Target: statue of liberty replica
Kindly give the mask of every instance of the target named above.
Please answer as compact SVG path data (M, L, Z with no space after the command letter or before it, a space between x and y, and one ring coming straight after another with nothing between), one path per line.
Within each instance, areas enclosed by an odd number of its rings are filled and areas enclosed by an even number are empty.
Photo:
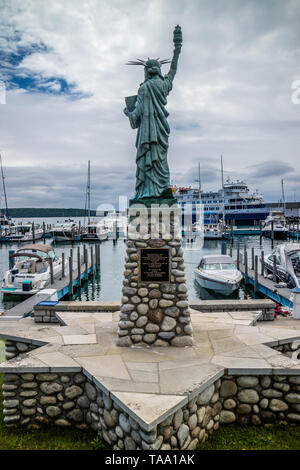
M126 107L123 112L128 116L132 129L138 128L136 143L137 150L136 161L137 166L136 173L136 188L135 201L146 198L173 198L170 186L170 176L167 158L168 148L168 141L170 130L167 119L169 114L165 107L167 103L167 97L171 90L173 82L177 69L178 60L182 45L182 34L180 26L176 26L173 33L174 51L172 61L155 59L131 61L127 65L140 65L144 66L145 76L144 82L140 85L137 96L130 97L126 98ZM169 72L163 77L160 66L167 63L171 63Z
M124 112L129 119L131 127L137 130L136 178L135 197L129 202L128 217L127 243L120 315L118 326L118 336L117 345L125 347L137 346L148 347L184 347L193 345L186 281L185 269L181 239L181 210L177 205L170 186L170 176L167 158L170 128L167 121L168 113L166 109L167 97L172 88L182 44L182 35L180 26L176 26L173 35L174 49L172 61L153 59L131 61L128 65L143 65L145 73L145 80L140 86L137 95L125 98L126 106ZM163 77L161 70L161 65L171 63L169 72Z

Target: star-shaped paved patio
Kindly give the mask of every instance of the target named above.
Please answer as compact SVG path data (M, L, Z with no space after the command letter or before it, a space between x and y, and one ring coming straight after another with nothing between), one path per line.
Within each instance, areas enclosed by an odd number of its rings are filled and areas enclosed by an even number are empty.
M272 348L279 345L300 339L300 322L292 318L270 322L256 322L261 312L229 312L203 313L191 310L194 340L194 346L182 348L166 347L135 347L125 348L116 346L119 312L65 312L56 314L63 325L55 324L35 324L33 318L24 318L16 322L1 320L0 327L0 337L10 340L30 343L38 347L30 352L0 364L0 372L77 372L81 371L103 391L111 396L122 407L135 417L144 429L149 429L187 402L224 374L262 375L275 374L279 375L300 374L300 364Z

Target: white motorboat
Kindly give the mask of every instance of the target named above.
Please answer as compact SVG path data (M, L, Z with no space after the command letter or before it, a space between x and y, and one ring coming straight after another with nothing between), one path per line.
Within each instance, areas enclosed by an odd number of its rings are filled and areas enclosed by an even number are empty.
M121 238L126 238L127 234L127 217L116 213L117 212L114 212L110 213L105 217L101 219L98 223L98 228L102 227L104 230L108 230L108 238L115 238L116 235Z
M275 239L286 239L289 230L286 226L286 220L284 215L282 211L278 210L275 210L270 212L269 216L267 217L262 226L262 235L271 238L272 236L272 230Z
M214 291L221 292L225 295L229 295L237 289L242 278L242 274L236 267L231 257L227 255L206 255L208 256L203 256L195 272L195 277L200 286Z
M45 288L51 284L51 272L50 263L52 258L53 270L53 279L60 279L62 275L62 259L57 257L52 247L48 245L38 244L31 244L23 247L14 252L12 256L13 260L13 265L5 274L2 285L2 293L5 295L19 295L23 296L35 294L40 290ZM65 259L65 272L68 266L68 261Z
M207 224L205 225L204 226L204 239L222 239L224 235L224 233L219 224Z
M3 241L10 242L29 242L41 240L43 236L43 229L38 226L34 226L34 234L33 232L33 228L32 224L21 224L17 225L11 225L8 231L6 230L3 237Z
M104 227L100 224L96 222L90 222L87 227L87 231L81 235L81 240L84 241L103 241L108 239L109 229Z
M289 289L296 288L300 288L300 243L285 243L277 245L276 249L271 253L264 258L264 265L266 273L273 273L274 255L276 255L276 270L279 281L284 283Z
M59 242L73 241L78 236L79 232L79 228L77 224L74 220L69 219L62 223L59 223L53 227L52 231L51 231L54 241Z

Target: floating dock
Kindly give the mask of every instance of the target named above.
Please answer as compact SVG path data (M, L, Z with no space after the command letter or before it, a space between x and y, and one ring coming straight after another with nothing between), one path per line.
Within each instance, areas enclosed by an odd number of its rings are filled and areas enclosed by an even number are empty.
M73 295L75 289L81 287L81 283L88 280L88 277L92 275L99 270L100 264L100 251L95 247L95 257L92 255L88 261L88 256L83 264L82 261L79 269L77 264L76 268L71 271L60 279L54 280L55 281L46 288L56 289L58 301L69 295ZM3 313L0 319L10 320L16 320L29 315L32 311L34 307L41 299L37 293L26 299L7 311Z
M248 275L245 274L245 265L240 262L239 265L239 269L243 275L244 281L246 285L252 285L255 290L260 293L271 299L277 303L289 308L293 308L292 294L290 289L283 287L284 288L276 287L274 281L263 276L258 273L255 280L255 271L248 267Z

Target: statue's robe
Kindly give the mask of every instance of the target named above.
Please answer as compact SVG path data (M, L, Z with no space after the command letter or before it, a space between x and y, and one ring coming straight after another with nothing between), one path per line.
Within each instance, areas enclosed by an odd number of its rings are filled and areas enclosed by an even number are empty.
M168 140L170 129L167 120L169 114L165 107L167 103L166 97L167 97L172 88L172 82L168 75L164 77L158 75L153 78L146 80L139 88L135 107L133 111L129 113L129 119L132 128L138 128L136 143L137 151L136 162L137 166L136 175L136 193L135 198L139 199L147 197L160 197L164 191L170 188L170 174L167 160L168 144Z

